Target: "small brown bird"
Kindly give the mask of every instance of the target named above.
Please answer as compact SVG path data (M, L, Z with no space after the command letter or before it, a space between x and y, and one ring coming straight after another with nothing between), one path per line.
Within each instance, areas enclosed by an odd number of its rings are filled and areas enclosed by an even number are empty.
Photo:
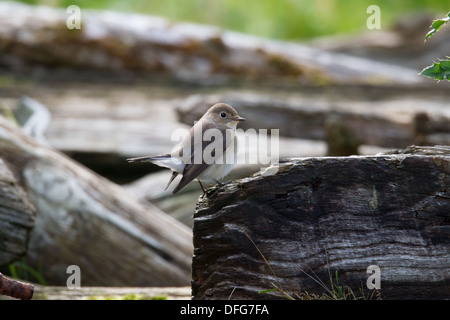
M174 179L181 173L182 178L171 194L176 193L194 179L198 180L203 191L203 196L206 192L202 184L209 185L215 183L223 185L218 179L224 177L231 171L235 164L237 159L237 147L236 128L239 121L246 121L237 112L234 108L227 104L223 103L218 103L211 107L195 125L191 128L189 132L179 144L169 153L153 156L148 156L126 159L130 162L137 162L148 161L163 167L167 167L173 171L172 175L165 189L167 189Z

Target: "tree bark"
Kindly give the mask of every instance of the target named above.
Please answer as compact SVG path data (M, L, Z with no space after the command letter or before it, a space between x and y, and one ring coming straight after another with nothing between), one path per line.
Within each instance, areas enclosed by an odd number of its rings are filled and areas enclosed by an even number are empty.
M22 187L19 186L13 175L4 162L0 157L0 266L7 265L22 257L26 252L29 240L30 233L35 224L36 211L31 203Z
M325 290L318 282L320 281L331 290L330 273L335 286L336 271L339 286L349 286L355 294L362 288L367 294L368 266L375 265L380 268L381 296L386 299L404 298L409 299L429 298L448 299L450 295L450 147L410 148L406 153L372 156L311 158L291 159L280 163L277 173L272 175L259 174L233 183L212 192L198 203L194 218L194 250L192 291L195 299L247 299L281 298L280 292L258 293L273 288L272 283L294 298L305 292L321 295Z
M8 165L37 211L37 216L30 240L25 263L36 270L42 270L42 276L51 285L65 285L68 277L67 266L78 265L81 271L81 285L127 286L176 286L189 284L192 249L192 237L190 229L149 204L145 207L123 189L73 161L62 154L24 134L4 118L0 117L0 156Z
M34 289L34 285L25 283L7 278L0 273L0 295L6 295L15 298L23 300L29 300L33 297Z

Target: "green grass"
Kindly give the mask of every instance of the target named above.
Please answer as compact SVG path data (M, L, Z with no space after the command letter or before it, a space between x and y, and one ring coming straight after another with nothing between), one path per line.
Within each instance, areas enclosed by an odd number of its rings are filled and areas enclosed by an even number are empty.
M359 32L366 30L366 21L369 16L366 12L368 6L374 4L379 6L381 10L381 29L389 29L400 15L413 12L428 12L434 16L440 16L450 10L450 0L322 0L318 1L308 0L166 0L133 0L129 1L117 0L21 0L26 3L35 4L42 3L65 7L76 3L81 8L106 9L124 11L163 16L176 21L187 21L213 25L223 28L270 38L285 39L302 39L341 33Z
M37 270L31 267L26 263L24 259L19 260L21 261L16 261L13 263L9 264L9 275L14 278L24 280L30 282L30 281L35 282L42 285L48 285L42 274L42 270Z

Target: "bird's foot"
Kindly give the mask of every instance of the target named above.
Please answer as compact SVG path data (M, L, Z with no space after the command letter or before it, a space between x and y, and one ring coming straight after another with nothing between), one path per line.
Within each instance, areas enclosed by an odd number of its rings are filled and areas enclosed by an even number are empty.
M214 179L215 182L221 187L222 187L231 182L233 180L230 180L226 182L221 182L217 180Z
M202 198L206 197L204 196L209 196L215 193L219 188L217 187L210 188L204 189L202 184L201 184L199 180L199 182L202 188L203 192L203 193L201 197ZM232 181L233 180L230 180L226 182L221 182L215 179L214 180L220 188L226 185Z

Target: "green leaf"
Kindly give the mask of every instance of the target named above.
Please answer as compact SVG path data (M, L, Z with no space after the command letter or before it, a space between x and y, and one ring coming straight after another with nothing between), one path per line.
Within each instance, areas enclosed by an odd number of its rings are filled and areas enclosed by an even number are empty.
M438 80L445 80L450 81L450 60L448 59L446 60L439 60L439 62L435 62L434 64L423 69L420 74L424 76Z
M447 17L441 19L435 20L433 22L431 26L432 30L426 34L425 41L430 37L436 33L441 27L449 21L450 21L450 11L447 15Z

